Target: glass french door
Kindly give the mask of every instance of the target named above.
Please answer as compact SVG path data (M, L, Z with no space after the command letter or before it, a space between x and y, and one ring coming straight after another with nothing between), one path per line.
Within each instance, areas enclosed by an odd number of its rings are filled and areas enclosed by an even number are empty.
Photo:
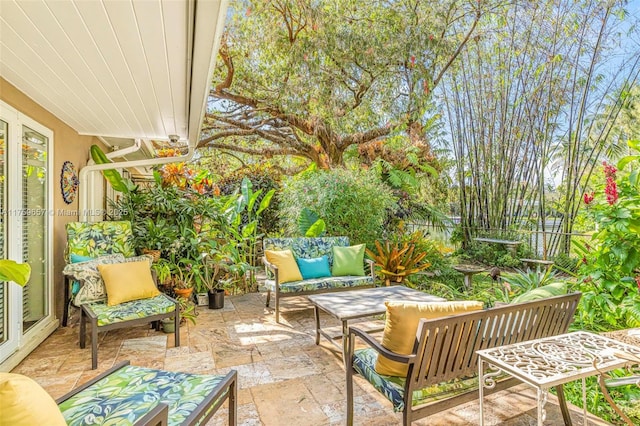
M30 127L23 125L22 130L21 161L22 195L22 209L21 213L22 229L22 261L31 264L31 277L29 283L23 288L22 303L23 334L27 332L43 318L47 316L49 309L49 291L46 272L47 238L49 211L47 191L48 182L47 157L48 138Z
M29 282L23 287L7 282L0 282L0 364L24 343L43 330L46 320L52 319L52 283L49 262L53 207L51 203L52 184L51 169L52 164L49 153L53 134L49 129L0 102L0 211L0 258L8 258L30 264L32 272Z

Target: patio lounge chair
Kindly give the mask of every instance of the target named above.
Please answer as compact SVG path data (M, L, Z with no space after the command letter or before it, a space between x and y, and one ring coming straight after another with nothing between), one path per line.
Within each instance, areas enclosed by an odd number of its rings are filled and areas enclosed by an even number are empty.
M174 372L132 366L126 361L108 370L56 401L68 425L84 425L108 423L113 424L156 425L194 425L205 424L225 401L229 400L228 425L237 425L237 373L234 369L226 375L205 375Z
M179 324L180 320L178 301L156 290L154 273L151 285L148 270L143 278L137 281L131 277L140 275L124 271L117 272L115 276L124 277L128 281L117 291L129 293L134 287L141 290L132 297L119 297L121 301L113 302L116 298L108 297L108 289L103 280L99 268L103 266L115 266L127 263L132 264L144 261L151 263L151 258L147 256L133 257L124 257L134 255L130 244L131 226L129 222L109 222L87 223L75 222L67 225L69 259L79 251L85 256L80 262L67 264L63 272L67 276L80 282L80 288L73 301L81 308L79 334L80 349L85 347L87 320L91 327L92 368L97 369L98 332L152 323L158 328L158 321L165 318L173 318L175 326L175 347L180 346ZM106 253L112 253L105 256L100 256Z
M65 254L66 264L80 262L106 255L121 254L124 258L135 256L135 252L132 243L133 236L131 223L127 221L106 221L93 223L85 222L72 222L66 225L67 243ZM80 289L80 283L65 274L65 286L64 291L65 309L63 313L62 325L67 327L70 305L72 301L72 296L76 296Z

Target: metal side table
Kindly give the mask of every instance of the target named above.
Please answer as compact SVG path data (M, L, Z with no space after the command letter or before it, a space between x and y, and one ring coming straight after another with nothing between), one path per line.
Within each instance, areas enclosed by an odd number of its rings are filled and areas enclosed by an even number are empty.
M640 356L640 347L632 346L610 338L588 332L580 331L536 340L478 351L480 419L480 425L484 426L484 388L492 388L495 384L494 377L506 373L537 389L537 425L542 426L546 416L544 406L547 402L548 388L559 386L569 382L581 379L583 392L583 409L585 424L587 420L585 378L619 368L631 363L613 355L612 350L624 351ZM571 424L566 409L566 402L560 399L561 407L566 424ZM594 366L594 359L597 363L598 371Z

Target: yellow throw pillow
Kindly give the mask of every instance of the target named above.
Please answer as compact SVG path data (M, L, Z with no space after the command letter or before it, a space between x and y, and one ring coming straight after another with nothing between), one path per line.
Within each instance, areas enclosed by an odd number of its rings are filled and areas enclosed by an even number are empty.
M23 426L42 425L55 426L62 425L66 426L66 422L57 405L50 395L39 385L33 380L28 377L18 374L0 372L0 425Z
M303 279L293 254L291 250L276 251L265 250L265 256L268 262L274 264L278 269L279 283L282 283L295 281L299 281Z
M102 264L97 266L105 285L107 296L107 305L112 306L129 301L154 297L160 294L153 280L148 260L147 261L134 262L111 264Z
M412 353L416 337L417 330L420 319L434 319L462 313L480 310L483 308L483 303L478 301L427 302L414 302L389 301L385 302L387 310L385 327L382 340L382 346L396 353L403 354L408 354ZM405 364L390 360L379 354L376 362L375 369L377 373L385 375L406 377L409 368Z

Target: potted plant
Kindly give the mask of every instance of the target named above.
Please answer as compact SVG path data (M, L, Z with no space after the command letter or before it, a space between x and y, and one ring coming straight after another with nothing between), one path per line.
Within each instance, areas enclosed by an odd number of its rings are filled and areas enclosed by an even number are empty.
M177 297L181 297L189 299L193 291L193 280L195 275L198 271L197 265L190 259L181 259L178 263L174 265L172 283L174 291Z
M177 237L177 231L168 222L163 219L154 220L149 217L143 221L139 222L134 225L134 246L139 249L141 253L151 255L154 259L154 263L159 260L162 250L166 249Z
M195 304L190 300L182 297L176 297L179 304L180 314L180 324L183 324L189 321L194 325L196 324L196 318L198 314L196 308ZM166 333L175 333L175 317L170 317L162 320L161 319L163 331Z
M201 286L206 290L208 297L208 305L210 309L220 309L224 307L224 301L227 266L223 261L214 261L207 256L203 260L202 266L200 269L199 281Z

